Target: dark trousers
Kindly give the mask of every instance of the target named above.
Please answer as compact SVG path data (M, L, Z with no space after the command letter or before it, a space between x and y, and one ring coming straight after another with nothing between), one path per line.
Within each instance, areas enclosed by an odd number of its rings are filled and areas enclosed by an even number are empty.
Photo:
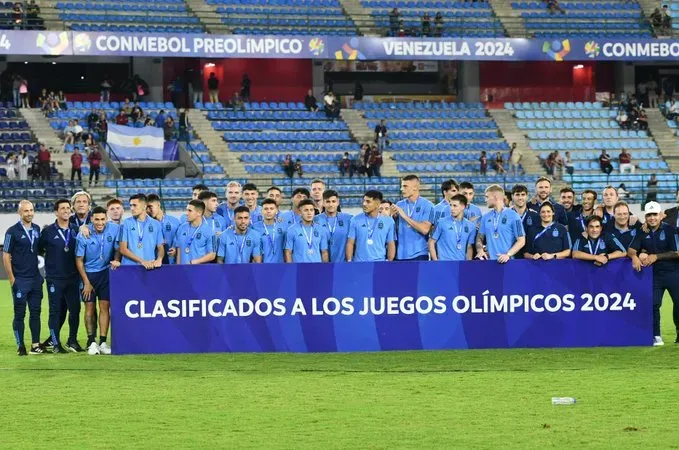
M66 320L67 312L69 317L69 337L67 342L72 342L76 341L78 331L81 306L79 292L79 282L77 278L65 280L47 280L49 309L49 316L48 323L52 339L55 344L61 342L60 337L60 332Z
M40 343L40 322L41 306L43 294L42 287L42 277L24 279L16 278L14 284L11 289L12 293L14 310L13 327L17 346L24 345L25 318L27 306L29 311L29 326L33 344Z
M98 166L90 166L89 183L91 184L94 176L95 182L96 183L98 183L99 179L100 167Z
M673 302L673 319L676 330L679 334L679 279L676 273L660 274L654 273L653 286L653 336L660 336L660 310L665 290L668 291Z
M72 168L71 173L71 180L72 182L75 178L76 173L79 181L82 181L82 171L79 167L78 169Z
M41 161L40 163L39 161L39 166L40 178L43 180L50 180L51 176L51 169L49 161Z
M414 258L408 259L398 259L398 261L428 261L429 259L429 255L421 255Z

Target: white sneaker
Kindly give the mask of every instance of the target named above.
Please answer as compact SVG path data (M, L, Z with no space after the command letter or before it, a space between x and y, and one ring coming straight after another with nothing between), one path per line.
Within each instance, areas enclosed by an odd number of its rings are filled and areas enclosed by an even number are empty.
M91 343L87 350L88 354L91 355L96 355L100 354L100 347L95 343L97 342L92 342L94 343Z
M106 355L110 355L111 353L111 348L106 344L108 343L104 342L99 345L99 350L101 354Z
M655 336L653 340L653 346L664 346L664 342L661 336Z

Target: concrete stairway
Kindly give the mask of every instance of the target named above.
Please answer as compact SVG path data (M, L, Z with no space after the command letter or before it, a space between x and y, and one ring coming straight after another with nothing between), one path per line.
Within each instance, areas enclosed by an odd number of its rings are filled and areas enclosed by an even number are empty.
M350 135L360 144L374 144L374 131L369 127L367 122L360 111L353 109L342 109L340 114L342 118L348 126ZM389 153L388 148L382 152L383 164L381 168L381 172L382 176L399 176L398 170L390 152ZM355 155L350 156L355 157Z
M510 37L518 37L522 38L527 36L527 31L525 27L524 19L520 17L520 12L511 8L511 2L507 0L488 0L496 15L501 22L509 38Z
M33 134L38 142L43 144L48 148L52 148L51 152L52 154L51 158L56 164L57 170L63 175L65 179L70 179L71 167L70 154L63 152L63 141L50 126L49 121L39 109L19 109L20 113L28 124Z
M243 163L239 160L238 153L231 151L219 132L215 131L206 116L206 113L197 109L189 109L189 120L193 127L195 135L203 141L212 157L225 169L225 175L218 174L217 177L248 178Z
M370 15L370 11L362 6L359 0L340 0L340 4L341 4L345 13L353 20L357 27L360 34L366 36L382 36L384 30L376 26L374 19Z
M658 109L647 109L649 130L655 141L661 154L667 163L670 169L674 173L679 172L679 145L677 145L678 138L672 129L668 127L665 118Z
M59 11L56 7L57 1L47 1L44 0L35 2L40 6L40 16L44 21L44 25L47 30L64 30L68 29L66 23L58 18Z
M202 23L208 33L215 34L231 34L231 30L226 25L222 24L220 16L217 12L217 6L208 4L203 0L185 0L185 3L189 11L191 11Z
M489 109L490 115L495 121L503 136L510 146L515 142L517 145L517 149L521 151L522 155L521 163L526 173L537 177L545 175L545 171L540 163L539 157L539 153L530 148L524 132L518 128L516 121L511 112L505 109Z

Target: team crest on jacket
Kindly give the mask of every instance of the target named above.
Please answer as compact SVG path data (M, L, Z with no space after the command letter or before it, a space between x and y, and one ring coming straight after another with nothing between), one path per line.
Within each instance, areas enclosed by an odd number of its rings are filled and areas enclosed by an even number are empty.
M108 243L112 242L112 236L109 235L107 238L107 242L110 242Z
M251 239L247 238L249 239L246 239L246 245L249 247L251 247L252 242Z
M384 227L383 221L382 223L381 220L378 224L378 229L383 229Z
M166 228L165 226L166 231L171 231L172 227L171 224L166 224Z
M343 220L339 220L338 223L339 226L342 227L344 226L344 224Z
M502 224L506 224L507 223L507 219L508 218L504 217L501 222Z
M529 227L533 225L532 217L528 216L526 219L526 223Z
M559 235L559 231L558 229L554 229L552 233L553 238L554 237L558 237Z
M201 239L202 235L201 231L200 233L199 231L196 236L197 239Z
M150 224L148 229L150 233L151 232L152 234L153 230L153 226L151 225Z
M665 239L665 234L664 230L660 232L659 239L660 241L664 241Z

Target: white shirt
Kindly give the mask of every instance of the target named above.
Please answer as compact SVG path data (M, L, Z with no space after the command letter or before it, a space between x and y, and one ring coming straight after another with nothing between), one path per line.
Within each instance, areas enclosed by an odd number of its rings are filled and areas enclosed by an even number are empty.
M331 105L334 101L335 97L334 96L326 95L324 98L324 103L328 105Z

